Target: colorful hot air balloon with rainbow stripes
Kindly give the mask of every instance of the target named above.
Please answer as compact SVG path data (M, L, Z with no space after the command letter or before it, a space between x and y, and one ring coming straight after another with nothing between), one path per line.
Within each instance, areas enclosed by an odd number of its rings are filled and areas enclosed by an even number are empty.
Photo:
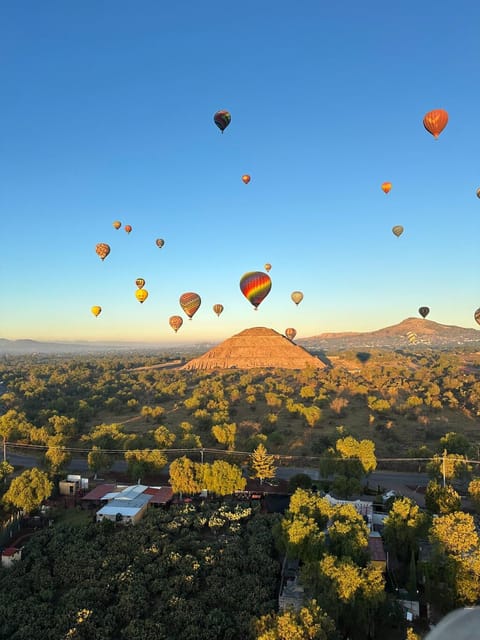
M179 301L180 305L185 313L189 317L190 321L194 315L197 311L201 304L201 300L200 296L196 293L192 292L186 292L180 296Z
M240 288L243 294L247 299L254 306L255 310L270 292L272 283L269 275L263 272L255 271L257 272L248 272L243 275L240 281Z

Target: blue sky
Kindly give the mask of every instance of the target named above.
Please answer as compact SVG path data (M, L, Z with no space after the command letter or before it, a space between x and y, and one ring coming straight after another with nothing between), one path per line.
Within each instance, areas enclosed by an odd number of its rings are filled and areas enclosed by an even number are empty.
M372 330L418 315L418 306L430 306L429 320L478 329L472 314L480 305L479 267L480 202L475 193L480 184L478 113L480 98L478 81L480 5L470 2L445 3L404 1L394 6L383 2L245 1L238 3L89 0L75 1L23 0L0 4L0 309L0 337L11 339L144 341L166 343L223 339L248 327L296 328L298 338L329 331ZM240 292L239 281L244 272L260 270L271 262L272 291L256 312ZM177 299L185 291L199 292L203 302L195 317L174 334L167 322L171 315L183 315ZM438 107L449 111L449 123L437 142L422 126L423 114ZM222 136L212 120L218 109L229 109L233 120ZM136 278L143 277L150 296L142 306L134 296ZM94 253L96 242L108 242L112 251L103 263ZM297 308L290 299L292 290L303 290L304 300ZM115 219L134 227L131 235L112 227ZM226 307L219 319L211 308L216 302ZM390 230L399 223L406 229L399 239ZM385 180L394 184L388 196L380 188ZM98 319L89 311L93 304L103 307ZM166 239L162 250L154 245L158 237ZM248 186L240 180L244 173L252 175Z

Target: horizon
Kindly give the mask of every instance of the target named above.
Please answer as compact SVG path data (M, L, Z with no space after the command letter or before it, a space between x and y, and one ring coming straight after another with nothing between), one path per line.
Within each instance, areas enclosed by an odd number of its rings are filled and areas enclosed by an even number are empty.
M367 9L350 0L344 6L322 6L308 0L300 13L284 0L260 5L251 0L213 12L191 1L176 7L146 0L140 12L126 0L73 4L27 2L0 7L0 46L5 92L0 168L4 187L0 194L3 246L0 256L0 292L5 303L0 323L0 335L9 340L117 342L165 343L173 346L221 341L255 323L280 331L294 326L298 340L324 333L367 332L396 324L398 318L414 317L422 306L430 307L429 321L477 330L474 313L480 304L477 258L480 208L476 139L472 132L480 100L480 90L474 81L480 45L476 27L480 19L480 7L467 3L453 15L440 13L433 2L388 7L376 0ZM240 278L249 271L263 271L270 262L272 289L256 312L240 290ZM423 116L435 108L448 110L449 122L437 141L424 129ZM197 292L203 300L191 322L178 304L183 292ZM222 108L231 112L231 122L222 134L214 124L213 114ZM142 305L135 298L137 278L144 278L149 296ZM95 252L96 243L108 243L112 250L103 262ZM183 317L183 326L175 334L168 323L173 314ZM297 307L289 296L298 289L305 295ZM216 303L225 306L219 318L212 308ZM405 230L398 238L391 230L398 224ZM381 188L387 180L393 184L388 195ZM97 318L90 311L96 304L103 309Z

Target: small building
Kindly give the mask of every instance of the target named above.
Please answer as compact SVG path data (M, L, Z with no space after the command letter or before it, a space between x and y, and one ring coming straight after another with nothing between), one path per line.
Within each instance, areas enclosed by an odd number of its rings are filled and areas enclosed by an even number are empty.
M88 490L88 478L83 478L79 475L69 474L65 480L59 481L59 489L60 495L67 496L72 496L76 495L81 491Z
M327 494L324 496L332 506L343 505L350 505L354 506L357 512L364 517L366 523L370 530L374 529L373 528L373 503L369 501L363 501L358 499L353 501L337 499Z
M371 561L372 565L380 568L384 573L386 570L386 555L381 535L377 532L373 531L369 533L368 548L370 553Z
M115 498L108 501L108 503L97 512L96 517L97 522L101 522L105 519L126 524L136 524L143 516L152 497L151 495L140 494L128 500L120 498Z
M1 565L4 567L12 567L13 563L21 559L22 550L15 547L8 547L3 550L1 554Z
M135 524L142 518L148 506L166 506L172 501L173 493L171 486L161 487L152 487L140 484L134 485L120 485L104 484L98 486L83 497L84 504L98 506L102 505L96 515L96 521L107 519L118 522Z

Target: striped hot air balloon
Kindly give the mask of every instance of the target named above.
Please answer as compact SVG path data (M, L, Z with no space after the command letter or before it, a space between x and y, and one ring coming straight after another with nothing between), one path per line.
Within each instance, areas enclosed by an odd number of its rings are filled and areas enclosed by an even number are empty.
M398 237L403 233L404 229L405 228L401 225L395 225L392 229L393 234Z
M196 293L192 292L186 292L180 296L179 301L180 305L190 321L199 308L201 304L201 300L200 296Z
M293 341L297 333L296 329L292 328L287 328L285 331L285 335L289 340Z
M214 115L214 121L217 127L223 132L230 123L231 121L231 114L226 110L218 110Z
M222 312L223 312L224 308L222 304L214 304L213 306L213 310L219 317Z
M270 292L272 283L269 274L257 271L255 272L248 272L243 275L240 281L240 288L243 294L256 310L260 304Z

